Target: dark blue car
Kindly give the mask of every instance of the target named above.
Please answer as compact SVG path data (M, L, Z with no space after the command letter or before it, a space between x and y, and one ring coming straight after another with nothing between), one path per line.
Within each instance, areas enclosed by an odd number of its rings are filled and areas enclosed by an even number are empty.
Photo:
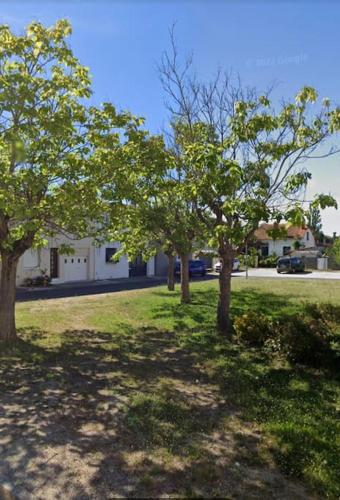
M189 275L190 277L196 275L204 276L206 273L206 265L204 261L200 260L189 260ZM175 268L175 275L180 275L181 266L180 261L176 261Z

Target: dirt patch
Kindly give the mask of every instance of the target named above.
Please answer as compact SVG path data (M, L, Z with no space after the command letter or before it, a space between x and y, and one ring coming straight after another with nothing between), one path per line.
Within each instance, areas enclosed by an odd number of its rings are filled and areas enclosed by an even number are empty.
M0 367L0 479L12 486L12 491L18 498L33 500L147 497L163 498L191 496L242 498L269 498L288 499L311 498L301 485L287 479L279 472L270 458L261 452L262 435L255 427L242 421L236 409L228 405L221 395L219 390L200 369L194 356L175 345L173 337L158 331L144 329L138 336L133 345L123 344L110 348L107 334L88 331L69 332L67 345L43 355L39 352L33 354L43 356L38 364L33 355L30 359L5 362Z

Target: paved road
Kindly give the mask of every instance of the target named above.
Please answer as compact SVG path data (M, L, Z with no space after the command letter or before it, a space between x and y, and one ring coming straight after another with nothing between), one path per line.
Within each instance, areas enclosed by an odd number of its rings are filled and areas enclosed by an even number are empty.
M249 277L267 278L286 279L312 279L335 280L340 280L340 271L307 271L303 273L281 274L277 273L276 269L266 268L258 268L256 269L249 269ZM245 277L245 273L246 272L242 271L238 273L234 273L234 276Z

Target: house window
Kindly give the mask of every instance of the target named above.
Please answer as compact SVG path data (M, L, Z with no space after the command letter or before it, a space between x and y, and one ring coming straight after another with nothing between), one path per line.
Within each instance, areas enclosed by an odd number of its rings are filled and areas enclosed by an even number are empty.
M283 249L283 255L288 255L290 253L291 249L291 247L289 246L284 246Z
M261 256L263 257L267 257L269 254L269 248L268 244L262 244L261 247Z
M109 263L113 264L117 262L114 259L113 261L113 256L116 254L117 250L117 248L106 248L105 251L105 259L106 263Z

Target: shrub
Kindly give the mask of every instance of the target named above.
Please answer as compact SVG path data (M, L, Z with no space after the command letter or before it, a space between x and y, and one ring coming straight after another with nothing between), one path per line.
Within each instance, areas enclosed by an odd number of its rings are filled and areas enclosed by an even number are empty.
M271 323L267 316L263 314L250 311L250 312L239 316L235 318L234 323L234 330L238 338L243 341L249 345L254 346L262 346L270 334L271 328L270 329Z
M294 363L300 363L315 367L325 366L333 357L330 341L330 332L325 323L321 319L310 318L297 314L296 315L288 316L273 323L271 335L268 338L266 345L279 352L285 356L288 360Z
M329 307L323 307L308 305L308 314L297 314L284 316L276 320L272 319L261 313L251 312L236 317L234 321L234 331L239 340L253 347L264 347L269 351L281 354L290 362L304 364L315 367L326 366L335 358L336 338L329 324L322 319L322 313L333 318L337 316L338 311Z
M277 259L279 258L275 255L271 255L273 256L264 257L260 257L259 260L259 267L271 268L275 268L277 264Z
M23 285L28 287L37 286L46 286L51 282L51 278L47 275L39 275L32 278L27 278L23 281Z
M304 309L306 314L312 318L320 320L327 324L332 323L336 324L340 324L340 306L335 305L330 303L306 303Z

